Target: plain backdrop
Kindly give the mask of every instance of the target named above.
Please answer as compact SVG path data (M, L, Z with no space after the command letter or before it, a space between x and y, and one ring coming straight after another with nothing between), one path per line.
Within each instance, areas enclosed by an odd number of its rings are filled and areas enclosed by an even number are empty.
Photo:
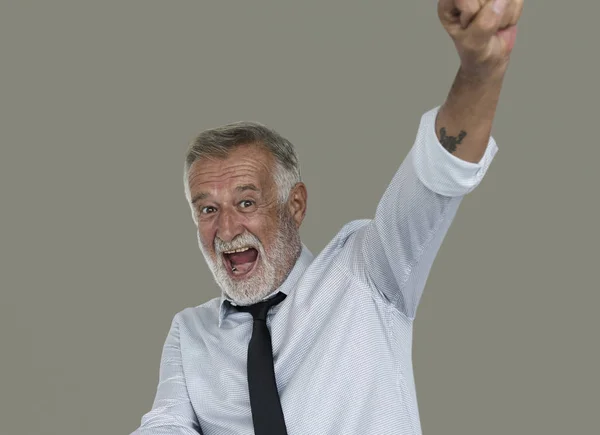
M300 234L315 255L350 220L372 217L380 196L412 146L422 113L444 102L459 64L455 49L437 18L436 1L387 1L112 1L3 2L0 12L0 290L0 434L5 435L98 435L131 433L151 407L157 384L161 350L174 314L186 307L198 305L220 294L198 247L182 184L183 157L190 140L203 129L239 120L256 120L275 128L297 146L308 194L308 213ZM481 185L465 198L433 266L416 316L413 363L424 434L592 434L598 430L599 349L599 243L598 48L598 1L526 0L518 37L493 128L499 151Z

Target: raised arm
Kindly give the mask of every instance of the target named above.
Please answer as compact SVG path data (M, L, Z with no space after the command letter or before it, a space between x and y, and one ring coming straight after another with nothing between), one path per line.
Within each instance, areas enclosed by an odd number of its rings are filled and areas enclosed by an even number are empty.
M178 314L173 321L164 345L161 359L159 381L152 409L142 417L141 426L130 435L195 435L202 434L197 418L190 402L182 367L179 334Z
M490 135L503 81L514 45L517 31L516 25L523 9L523 0L440 0L438 4L438 17L453 40L461 61L461 65L447 98L439 112L436 123L436 133L443 147L452 154L466 161L475 163L480 161L484 154Z
M374 219L354 233L348 244L351 270L406 316L413 319L434 260L463 198L480 183L497 151L497 146L491 135L491 128L504 76L516 34L515 24L522 10L522 0L506 0L505 8L497 12L495 8L500 2L496 0L440 0L438 6L439 17L455 42L461 61L461 66L444 106L429 111L422 117L415 144L395 175L378 205Z

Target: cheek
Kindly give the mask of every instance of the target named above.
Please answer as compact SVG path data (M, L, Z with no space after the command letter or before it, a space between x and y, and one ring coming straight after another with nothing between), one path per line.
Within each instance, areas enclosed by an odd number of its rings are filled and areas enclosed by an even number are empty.
M207 229L202 228L198 227L197 230L197 235L199 243L201 243L205 250L206 250L212 254L214 253L214 232Z
M248 229L250 231L259 239L265 248L265 249L269 250L274 242L279 228L280 227L280 223L278 219L270 216L266 217L259 222L255 222L253 226L249 226Z

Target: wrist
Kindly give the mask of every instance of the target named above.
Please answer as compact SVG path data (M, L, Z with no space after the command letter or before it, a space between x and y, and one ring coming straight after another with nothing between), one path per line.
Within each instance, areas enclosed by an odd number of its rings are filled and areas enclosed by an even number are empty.
M487 86L500 83L502 82L508 68L508 60L506 62L492 66L482 65L469 66L467 65L461 64L458 73L458 78L472 85L480 85Z

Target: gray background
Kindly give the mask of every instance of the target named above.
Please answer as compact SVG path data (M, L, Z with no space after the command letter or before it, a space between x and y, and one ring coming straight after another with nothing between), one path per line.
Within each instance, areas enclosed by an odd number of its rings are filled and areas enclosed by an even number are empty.
M302 233L304 242L317 254L348 220L371 217L381 194L413 144L421 114L444 101L459 63L455 49L438 20L434 1L308 1L299 2L107 1L2 2L0 17L1 70L0 242L1 434L125 434L135 429L154 399L162 346L174 313L219 295L198 248L182 185L183 156L190 139L203 129L242 119L264 121L297 145L310 202ZM597 26L599 3L527 0L493 131L500 150L481 185L466 197L436 259L417 314L414 341L415 376L424 434L595 433L598 426L598 253L598 103Z

